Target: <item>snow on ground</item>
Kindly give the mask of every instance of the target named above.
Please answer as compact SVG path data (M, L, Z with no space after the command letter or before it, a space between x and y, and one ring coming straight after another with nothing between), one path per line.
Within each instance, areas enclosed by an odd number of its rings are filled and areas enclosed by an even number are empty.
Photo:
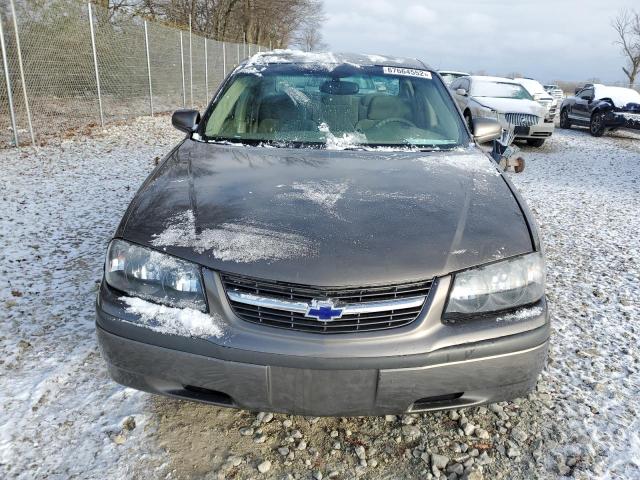
M560 131L541 149L524 149L528 167L521 175L509 175L525 197L540 224L548 265L548 296L554 324L550 359L534 393L522 400L445 413L367 418L311 418L243 412L162 398L118 386L110 381L95 342L93 305L107 242L135 190L153 167L155 158L167 152L180 138L165 116L110 128L105 132L39 148L0 151L0 376L0 478L328 478L433 478L433 472L445 472L451 478L640 478L640 348L638 319L640 304L640 137L621 133L596 139L584 131Z

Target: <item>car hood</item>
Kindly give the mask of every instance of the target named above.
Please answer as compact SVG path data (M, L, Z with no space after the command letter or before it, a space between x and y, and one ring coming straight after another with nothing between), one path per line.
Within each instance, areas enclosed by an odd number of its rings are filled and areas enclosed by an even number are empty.
M474 97L474 100L481 105L488 107L502 113L506 113L510 112L531 114L539 116L544 116L546 113L546 108L535 101L524 99L497 98L489 97Z
M425 279L495 260L532 251L532 243L525 217L509 187L493 162L475 147L448 153L376 152L225 146L186 140L147 180L134 199L116 235L217 270L263 278L322 286L367 285Z

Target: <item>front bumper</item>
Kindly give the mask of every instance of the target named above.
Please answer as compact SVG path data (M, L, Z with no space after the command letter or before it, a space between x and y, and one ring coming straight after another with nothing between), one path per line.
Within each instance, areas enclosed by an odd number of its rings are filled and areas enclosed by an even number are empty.
M640 131L640 112L624 112L610 111L605 116L605 127L611 129L623 129L633 131Z
M329 338L310 333L291 332L248 323L236 317L223 299L209 306L224 316L228 333L223 339L192 338L157 333L135 323L136 319L119 304L118 294L102 284L97 304L97 331L99 343L112 378L123 385L150 392L237 408L319 416L350 416L425 411L471 406L523 396L533 388L546 360L550 329L546 303L543 299L536 309L536 315L524 321L491 318L455 325L445 325L440 321L450 283L449 277L439 280L419 317L409 326L378 332L338 335ZM219 280L213 272L206 272L205 283L209 298L222 298Z
M341 368L321 369L297 368L295 358L281 358L291 366L269 365L224 360L142 343L112 334L98 327L98 339L111 376L118 383L144 391L225 406L253 410L317 416L353 416L425 411L464 407L507 400L525 395L534 388L539 373L544 365L548 348L548 339L534 347L501 354L455 361L440 361L424 356L422 366L403 368L379 368L350 366L346 360ZM468 345L458 352L449 352L454 358L460 353L471 355L480 345Z
M554 123L545 121L529 127L515 127L515 139L533 139L546 138L551 137L554 131L555 127Z

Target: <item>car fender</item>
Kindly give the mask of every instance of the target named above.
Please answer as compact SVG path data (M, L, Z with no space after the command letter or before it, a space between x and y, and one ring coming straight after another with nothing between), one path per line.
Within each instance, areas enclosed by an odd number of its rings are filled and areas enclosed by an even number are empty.
M567 109L571 112L572 107L575 103L575 97L571 96L573 97L568 97L564 99L560 107L560 110Z
M614 108L613 102L609 99L601 99L594 102L594 105L592 109L592 113L597 112L595 111L604 112L612 111Z

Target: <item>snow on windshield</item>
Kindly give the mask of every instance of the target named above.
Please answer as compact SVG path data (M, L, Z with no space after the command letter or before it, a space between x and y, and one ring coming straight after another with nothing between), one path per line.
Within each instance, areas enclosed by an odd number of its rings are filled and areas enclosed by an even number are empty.
M524 87L516 83L493 81L475 81L472 85L472 89L471 93L473 96L484 97L506 98L523 99L532 99Z
M227 222L220 225L216 228L206 229L198 233L195 224L195 217L192 209L170 218L166 228L162 233L155 235L151 243L155 246L167 246L190 247L199 253L210 252L214 257L223 261L230 261L240 263L249 263L264 260L272 261L312 255L314 250L311 242L301 235L275 230L263 225L255 225L250 222L242 223Z
M607 98L611 99L616 107L622 108L631 103L640 104L640 93L632 89L620 87L613 87L601 85L594 85L595 93L595 99L600 99Z
M318 130L326 135L326 146L327 150L343 150L353 148L358 148L367 143L367 138L362 132L346 132L339 136L335 136L330 130L328 125L323 122L318 126Z

